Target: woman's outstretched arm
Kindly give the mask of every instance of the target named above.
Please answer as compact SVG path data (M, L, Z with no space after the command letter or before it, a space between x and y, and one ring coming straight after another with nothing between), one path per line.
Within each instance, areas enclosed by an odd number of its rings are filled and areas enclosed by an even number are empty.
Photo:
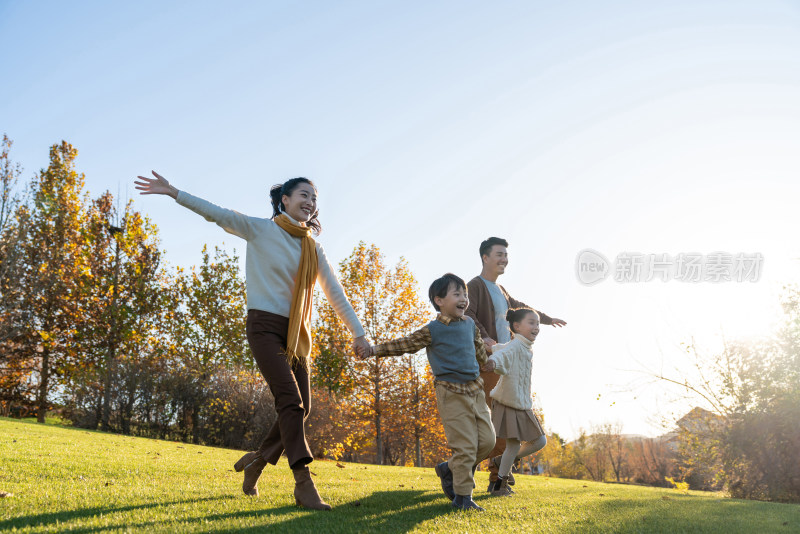
M151 171L155 178L141 176L135 181L136 189L141 191L141 195L157 194L166 195L172 197L180 204L201 215L209 221L214 222L228 232L246 240L252 239L256 232L255 228L257 219L252 218L232 210L226 209L177 189L168 182L165 178L154 171Z

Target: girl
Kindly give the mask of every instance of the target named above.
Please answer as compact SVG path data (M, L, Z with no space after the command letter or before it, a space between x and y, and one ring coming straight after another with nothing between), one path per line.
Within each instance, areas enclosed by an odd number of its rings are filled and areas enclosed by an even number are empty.
M153 170L154 178L139 176L135 186L143 195L154 194L169 195L181 205L216 223L226 231L247 241L246 264L247 315L246 328L248 342L258 366L272 392L278 417L258 450L245 454L234 466L236 471L244 471L243 492L248 495L258 496L257 481L267 463L275 465L285 450L296 483L294 490L296 504L319 510L330 510L330 506L322 500L312 480L307 466L313 459L304 431L304 421L310 410L309 354L311 349L310 322L313 291L317 278L329 301L355 338L354 349L359 355L368 354L370 346L364 336L364 330L346 297L322 248L312 237L321 231L318 215L316 186L307 178L294 178L271 188L270 195L273 214L270 219L251 217L218 206L177 189Z
M513 493L508 483L512 466L516 460L534 453L546 445L545 433L539 420L532 410L533 405L531 390L532 358L532 345L539 332L539 315L530 308L509 309L506 315L514 339L505 344L496 344L491 347L492 354L482 370L486 372L493 371L501 376L496 387L489 393L493 399L492 408L492 420L497 437L506 439L506 447L500 459L498 478L491 489L492 496L506 496Z

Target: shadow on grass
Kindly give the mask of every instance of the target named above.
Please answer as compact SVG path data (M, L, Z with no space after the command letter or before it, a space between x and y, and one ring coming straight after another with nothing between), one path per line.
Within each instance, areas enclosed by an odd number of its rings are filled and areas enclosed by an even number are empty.
M0 521L0 530L24 527L51 529L55 527L79 533L89 533L122 528L141 530L163 531L167 529L237 532L241 533L262 532L271 527L284 533L299 532L333 533L342 532L406 532L425 522L455 514L447 500L436 492L419 490L390 490L375 492L362 498L338 504L331 512L318 512L289 505L223 512L212 502L240 500L245 497L222 496L120 506L92 507L52 513L44 513ZM674 495L660 500L647 500L606 497L599 497L586 504L580 513L571 512L575 519L562 525L564 531L604 531L610 528L617 532L654 532L663 531L724 533L747 532L800 532L800 506L769 503L756 503L727 499L698 499L691 496ZM170 515L168 507L209 502L207 512L192 516ZM106 516L110 523L103 525L82 525L78 523L96 516ZM150 517L138 515L136 523L129 515L112 517L116 514L151 510ZM248 508L259 501L246 500ZM488 500L487 496L477 496L479 501Z
M155 502L116 507L112 506L84 508L73 510L63 510L58 512L46 513L17 517L0 521L0 532L14 527L19 528L26 527L31 528L52 526L57 524L61 526L68 526L71 521L121 512L151 509L167 506L230 499L228 496L211 497L164 502Z
M270 527L278 529L283 533L296 532L313 532L322 533L374 531L379 532L401 532L408 531L421 522L453 512L449 502L442 496L420 490L393 491L374 492L368 496L337 505L331 512L312 511L294 506L285 506L225 513L209 513L198 517L174 518L133 523L114 523L101 526L70 526L71 522L100 515L216 500L230 499L230 497L219 497L117 507L97 507L22 517L0 522L0 530L15 527L51 527L57 525L74 533L89 533L118 528L147 529L163 529L168 524L178 529L184 528L188 530L201 525L204 531L247 532L261 532ZM239 524L244 520L252 526L233 526L231 522Z
M294 517L275 525L282 532L317 532L321 533L350 532L407 532L420 523L455 512L446 497L431 492L419 490L385 491L375 492L366 497L338 505L330 512L303 511L299 517ZM225 514L209 517L208 520L222 520L251 515L256 521L260 514L248 512L244 514ZM250 527L237 528L230 531L241 533L263 532L265 524L255 524Z

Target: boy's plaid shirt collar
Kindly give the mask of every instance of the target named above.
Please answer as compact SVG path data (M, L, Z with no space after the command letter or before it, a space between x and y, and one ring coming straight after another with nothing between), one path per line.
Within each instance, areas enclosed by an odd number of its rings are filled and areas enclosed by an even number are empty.
M448 325L453 321L463 321L463 318L461 318L453 319L440 313L437 316L437 320L442 323L446 325Z

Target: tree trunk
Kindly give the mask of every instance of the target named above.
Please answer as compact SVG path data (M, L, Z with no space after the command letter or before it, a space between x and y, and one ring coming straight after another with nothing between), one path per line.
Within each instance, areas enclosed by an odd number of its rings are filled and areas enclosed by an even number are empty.
M422 463L421 442L419 432L419 428L415 428L415 467L422 467Z
M38 393L37 406L37 422L41 423L45 423L45 419L48 406L47 399L47 394L50 374L49 363L50 352L49 348L44 348L42 355L41 379Z
M111 323L110 327L104 392L103 405L102 430L106 431L110 430L110 420L111 388L114 376L116 343L117 334L116 301L119 267L120 250L118 241L116 241L115 249L115 261L111 301L110 305L111 311Z
M103 431L107 431L111 430L110 423L111 401L111 394L114 370L113 362L113 358L108 358L107 363L103 397L103 402L102 423L101 427ZM113 352L113 347L108 350Z
M381 428L381 418L380 413L376 412L375 418L376 434L376 464L383 465L383 444Z
M137 381L134 379L129 378L128 396L124 403L120 409L120 417L123 434L130 435L131 431L130 420L131 422L135 400Z
M420 435L421 431L417 423L419 419L419 386L416 373L413 373L415 386L414 395L414 413L417 420L414 425L415 447L415 467L422 467L421 444Z
M102 404L103 398L98 389L98 393L94 402L94 417L92 429L96 430L101 423L102 419Z
M381 426L381 417L380 402L381 398L380 379L380 370L376 357L374 382L375 390L375 401L374 405L375 417L376 439L376 464L383 465L383 456L384 456L382 435Z
M193 399L192 404L190 411L190 419L191 429L192 443L199 444L199 418L197 402Z
M200 409L204 403L205 397L205 385L210 375L206 373L201 373L200 377L200 384L198 384L198 390L192 396L191 418L192 434L192 442L196 444L200 444Z

